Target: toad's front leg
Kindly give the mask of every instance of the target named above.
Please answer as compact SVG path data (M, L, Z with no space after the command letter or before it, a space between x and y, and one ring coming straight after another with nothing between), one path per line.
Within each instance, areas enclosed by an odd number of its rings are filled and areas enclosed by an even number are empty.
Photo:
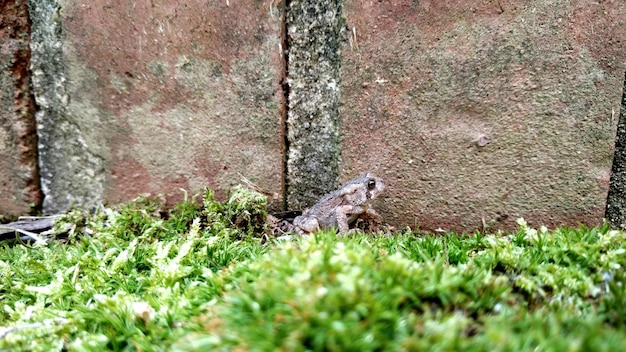
M345 233L349 233L349 227L350 223L355 219L357 215L365 211L362 207L355 206L349 205L339 206L335 211L335 216L338 228L340 234Z

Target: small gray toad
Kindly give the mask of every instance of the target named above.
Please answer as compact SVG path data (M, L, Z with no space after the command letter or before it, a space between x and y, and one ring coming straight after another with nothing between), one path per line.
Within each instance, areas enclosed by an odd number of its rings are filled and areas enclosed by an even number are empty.
M383 179L377 177L370 173L365 173L341 186L341 188L323 197L314 205L310 208L304 211L302 215L295 218L293 224L297 233L302 234L308 234L323 229L337 228L340 233L345 233L349 231L349 225L355 221L360 215L366 213L372 218L383 219L374 210L370 208L368 203L379 195L385 187Z

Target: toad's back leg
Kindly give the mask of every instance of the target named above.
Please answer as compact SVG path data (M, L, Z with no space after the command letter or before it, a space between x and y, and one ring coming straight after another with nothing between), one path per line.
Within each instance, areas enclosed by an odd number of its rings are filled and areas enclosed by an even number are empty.
M316 232L320 229L319 223L316 218L310 217L299 216L294 219L293 223L297 232L300 234L308 234Z

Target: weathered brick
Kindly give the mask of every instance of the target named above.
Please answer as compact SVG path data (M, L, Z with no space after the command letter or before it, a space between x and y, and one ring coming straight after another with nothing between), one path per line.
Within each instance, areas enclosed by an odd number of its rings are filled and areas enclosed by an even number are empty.
M455 2L398 0L388 1L345 1L348 26L352 33L350 48L344 50L342 78L342 175L345 180L366 169L372 170L387 180L388 187L379 207L387 220L396 225L465 230L482 228L484 222L498 228L513 228L517 217L524 217L532 224L599 224L602 220L606 200L623 72L626 68L625 23L626 3L622 1L585 2L581 1L471 1Z
M0 200L0 220L4 217L13 217L27 214L39 207L41 200L37 168L37 138L35 130L34 107L34 101L30 87L30 73L29 69L30 57L29 43L30 37L30 26L26 3L19 1L5 1L0 4Z
M208 185L223 195L229 187L240 182L240 173L268 191L280 194L282 190L283 140L282 102L284 98L280 83L283 65L279 44L281 40L282 14L277 7L281 3L251 0L210 2L202 1L120 1L100 0L88 1L70 0L52 16L62 25L62 66L57 69L60 75L49 79L64 85L67 98L39 116L44 126L41 134L49 136L42 162L46 169L42 174L46 193L45 209L49 212L63 210L75 203L91 204L125 201L142 193L165 194L179 200L183 194L179 188L196 190ZM33 2L33 11L44 2Z

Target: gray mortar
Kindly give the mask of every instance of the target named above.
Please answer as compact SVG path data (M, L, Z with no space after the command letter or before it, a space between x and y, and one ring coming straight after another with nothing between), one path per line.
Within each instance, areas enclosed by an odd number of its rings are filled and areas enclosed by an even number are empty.
M342 8L343 4L342 0L312 0L302 1L292 0L287 2L287 82L289 87L287 121L287 141L288 145L287 158L286 195L288 207L292 209L304 208L310 206L321 196L335 189L338 183L340 154L339 149L339 93L341 60L340 51L342 31L345 25Z
M605 217L614 227L626 227L626 74L625 72L624 85L621 104L620 114L618 123L616 136L615 149L606 208Z
M85 127L82 123L80 114L70 114L68 108L70 101L67 86L61 19L61 5L59 1L51 0L28 0L29 15L32 23L31 42L31 65L33 89L38 110L36 114L37 125L39 162L42 191L44 195L43 210L46 214L61 212L72 206L90 206L100 203L103 189L103 159L88 151L88 138L85 138Z

